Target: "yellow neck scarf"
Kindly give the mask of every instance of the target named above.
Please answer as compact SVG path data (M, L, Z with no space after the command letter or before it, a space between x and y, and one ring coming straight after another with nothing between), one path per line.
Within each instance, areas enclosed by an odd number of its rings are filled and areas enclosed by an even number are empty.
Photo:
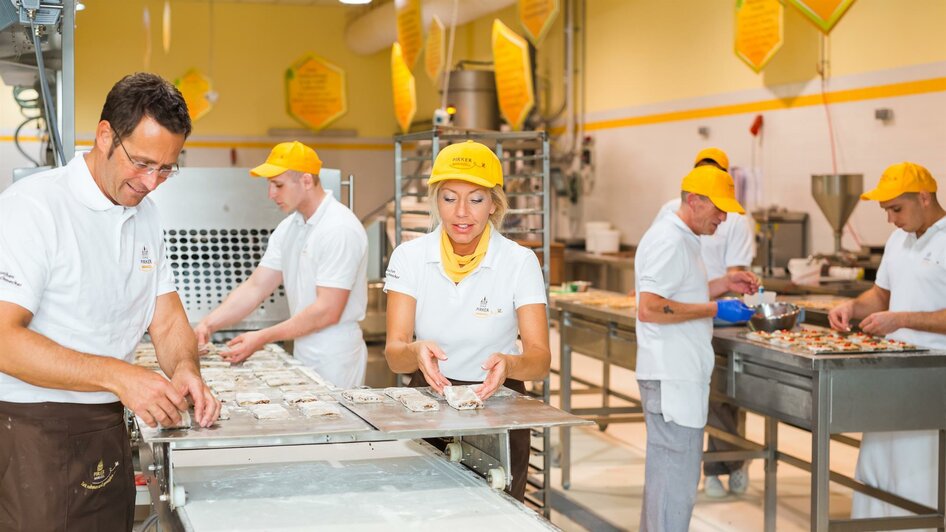
M478 267L486 253L490 239L491 227L488 223L472 255L464 256L459 255L454 252L453 247L445 230L441 230L441 255L444 271L454 283L458 283L470 273Z

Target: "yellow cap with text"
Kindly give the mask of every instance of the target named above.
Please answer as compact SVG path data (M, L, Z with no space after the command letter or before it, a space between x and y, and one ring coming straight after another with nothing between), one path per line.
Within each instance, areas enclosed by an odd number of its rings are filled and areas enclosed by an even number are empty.
M710 147L702 150L698 153L694 161L694 165L698 165L701 161L709 159L713 161L719 165L724 171L728 171L729 167L729 160L727 154L721 149L714 147Z
M485 145L471 140L450 145L441 150L436 157L427 185L448 180L460 180L491 189L497 185L502 186L504 182L501 164L495 153Z
M923 166L909 162L901 162L888 167L883 173L876 188L861 195L861 200L872 200L882 202L891 200L905 193L918 192L937 192L937 183L928 170Z
M266 162L250 170L250 174L255 177L273 178L287 171L291 170L318 176L322 166L321 160L313 149L297 141L279 143L272 150L267 158Z
M681 186L681 190L705 196L709 198L716 207L725 212L742 214L746 212L736 199L734 181L730 175L714 166L705 165L694 168L684 177Z

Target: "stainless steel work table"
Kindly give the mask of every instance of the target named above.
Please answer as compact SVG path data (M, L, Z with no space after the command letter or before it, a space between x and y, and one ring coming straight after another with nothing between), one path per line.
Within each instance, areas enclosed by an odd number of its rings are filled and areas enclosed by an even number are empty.
M765 416L766 427L764 449L766 456L765 501L765 530L774 530L776 501L776 462L780 460L811 471L811 530L874 530L930 527L943 530L946 511L946 476L942 464L946 463L946 352L848 354L842 355L811 355L746 340L743 327L715 329L713 343L717 356L712 392L721 394L728 401ZM928 508L869 487L830 471L829 442L832 434L900 430L939 430L939 485L937 508ZM898 505L918 515L883 519L829 521L828 496L830 479ZM777 428L778 420L812 432L812 458L810 467L805 461L778 451Z
M762 445L723 434L713 433L747 450L716 454L729 460L741 457L765 458L765 530L774 530L776 513L776 472L778 460L811 471L811 530L869 530L925 527L943 530L946 511L946 470L940 465L938 508L929 508L864 485L829 469L831 436L851 432L909 430L939 430L939 464L946 464L946 352L848 354L844 355L812 355L746 340L744 327L715 328L713 344L717 357L712 386L713 396L765 416L765 440ZM635 319L629 310L600 308L569 301L557 301L561 326L561 407L579 415L581 409L571 409L571 367L573 350L603 360L611 360L633 370L636 358ZM829 484L831 480L910 510L916 515L878 520L829 520L828 504ZM778 421L812 432L812 463L778 450ZM569 429L562 429L563 483L568 481Z

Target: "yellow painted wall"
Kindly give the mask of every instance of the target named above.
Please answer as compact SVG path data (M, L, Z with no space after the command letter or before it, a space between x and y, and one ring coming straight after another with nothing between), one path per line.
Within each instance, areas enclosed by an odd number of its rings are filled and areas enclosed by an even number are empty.
M143 6L149 6L152 21L150 70L172 80L194 66L210 76L220 97L214 109L195 124L194 135L261 136L271 128L300 128L284 111L283 71L302 54L313 51L347 71L349 111L329 128L357 130L360 137L388 137L396 131L390 92L389 50L363 57L352 52L344 45L344 29L352 10L344 7L215 2L212 16L209 2L172 1L172 48L166 55L161 46L162 0L140 0L92 5L79 15L77 34L77 126L80 134L92 131L108 88L124 74L144 68L145 37L142 20ZM453 63L461 59L491 60L490 35L493 15L458 28ZM539 51L540 72L548 81L541 85L549 97L561 102L561 92L553 94L561 81L561 17ZM419 107L415 119L428 119L440 102L438 88L425 76L422 56L414 67ZM521 31L514 6L495 14L516 30Z
M341 66L348 75L349 112L329 127L357 130L361 137L388 137L395 131L390 92L389 51L362 57L346 49L342 35L352 11L347 7L230 2L214 2L212 21L210 2L173 0L172 50L166 55L161 46L161 0L90 2L87 10L79 14L76 45L78 134L91 133L108 88L124 74L144 68L143 6L151 8L151 70L172 80L194 66L212 76L220 98L215 109L195 124L196 136L263 136L271 128L300 128L285 112L283 77L286 68L301 55L312 51ZM809 80L816 77L820 32L791 6L786 6L785 44L762 74L756 75L732 54L733 0L587 0L587 111L593 112ZM836 76L946 60L946 42L941 38L941 22L946 19L946 0L857 0L830 36L831 74ZM546 115L562 102L562 13L537 52L538 74L537 89ZM458 28L454 59L490 60L490 31L494 15L521 33L514 6ZM417 118L428 118L439 100L436 88L423 72L421 57L415 69L419 106ZM13 127L16 114L5 96L0 115L2 127Z
M733 54L734 0L685 0L663 1L633 0L589 0L587 4L588 28L587 103L589 112L615 109L658 102L806 81L817 77L816 66L819 59L820 31L793 7L785 6L784 45L760 76L746 66ZM830 35L831 75L838 76L946 60L946 41L942 36L942 24L946 17L946 0L918 0L907 2L892 0L857 0Z

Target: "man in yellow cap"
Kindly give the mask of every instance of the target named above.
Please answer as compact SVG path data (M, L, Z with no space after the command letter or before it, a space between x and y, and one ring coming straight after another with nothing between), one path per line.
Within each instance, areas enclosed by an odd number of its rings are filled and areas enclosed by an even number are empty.
M251 175L269 179L269 197L288 215L273 232L262 260L251 276L227 297L223 304L204 318L195 330L201 345L208 342L213 332L242 320L282 283L285 289L292 318L273 326L239 335L228 343L230 349L223 356L235 363L245 360L266 343L294 339L294 356L337 387L348 388L363 384L367 358L367 351L359 324L364 317L367 301L367 234L357 217L322 187L319 177L322 164L314 149L294 141L275 146L265 163L251 170Z
M836 329L849 332L852 320L860 319L860 329L867 333L907 342L930 349L946 350L946 212L936 198L937 184L926 168L912 162L903 162L891 166L884 171L876 188L862 195L863 200L878 201L889 221L897 227L887 241L874 286L856 298L833 309L829 314L830 324ZM901 432L864 433L855 476L863 482L936 509L937 477L944 464L937 464L937 431L907 431ZM856 518L910 515L908 512L855 491L853 498L852 515Z
M714 235L700 235L700 248L708 279L717 279L733 271L748 271L754 258L755 251L753 226L750 216L738 213L728 213L725 221L719 225ZM704 491L707 496L714 498L726 497L727 492L719 478L723 475L728 475L728 491L736 495L746 493L748 486L748 469L743 461L727 461L723 462L704 462L703 471L705 476ZM737 406L717 401L710 401L707 425L744 437L746 417L745 411ZM710 165L726 172L729 167L729 159L724 151L716 147L710 147L699 151L694 160L694 168ZM661 207L656 219L674 215L682 205L679 197L669 201ZM731 444L710 436L707 440L707 451L725 451L738 449Z
M754 311L737 300L710 300L726 292L753 293L758 289L757 279L749 272L735 271L710 282L701 256L700 235L713 235L729 213L744 213L736 198L733 181L729 174L712 165L695 167L682 181L681 206L675 214L658 219L642 237L635 258L638 351L636 371L644 410L647 435L644 496L640 526L641 531L682 532L688 529L699 482L703 443L703 431L707 418L709 387L714 360L712 341L712 319L717 317L730 321L745 321Z

